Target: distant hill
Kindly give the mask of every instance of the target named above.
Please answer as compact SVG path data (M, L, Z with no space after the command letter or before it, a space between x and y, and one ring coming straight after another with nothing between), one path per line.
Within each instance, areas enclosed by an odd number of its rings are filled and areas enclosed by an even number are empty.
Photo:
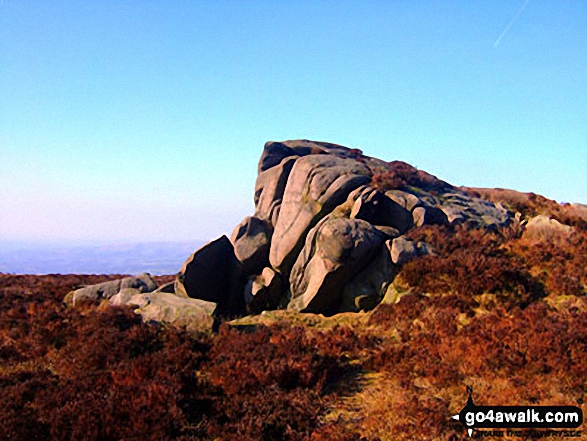
M18 244L10 243L0 244L0 273L28 274L137 274L145 271L155 275L173 274L178 272L188 256L205 243L202 241L192 241L188 242L166 242L73 246Z

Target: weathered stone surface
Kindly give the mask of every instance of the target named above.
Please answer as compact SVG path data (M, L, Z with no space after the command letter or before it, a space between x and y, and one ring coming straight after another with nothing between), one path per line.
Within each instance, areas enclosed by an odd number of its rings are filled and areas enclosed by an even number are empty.
M138 289L134 288L123 288L116 294L110 298L110 303L115 306L127 305L130 300L136 295L142 293Z
M302 139L294 140L283 141L283 144L289 147L297 154L303 156L313 154L327 154L344 158L349 158L349 153L352 149L332 143Z
M447 216L444 211L436 207L430 206L420 206L415 208L412 212L414 225L417 227L420 227L424 225L448 225L449 221Z
M157 289L157 284L152 278L150 274L146 273L142 273L137 276L133 277L127 277L122 279L121 282L120 289L131 288L139 289L142 292L151 292Z
M372 224L386 226L396 228L402 235L413 226L412 214L407 210L381 192L370 187L366 187L357 197L352 208L350 215L351 218L363 219Z
M126 304L132 306L136 306L135 313L140 314L144 321L153 321L170 324L194 332L194 331L207 332L211 331L214 321L213 314L216 308L216 304L199 299L180 297L170 293L160 292L152 292L154 293L138 294L133 296Z
M393 264L391 257L391 242L389 239L381 249L379 253L372 263L359 273L349 282L345 285L342 296L340 312L354 312L371 310L382 300L386 293L389 286L399 271L399 267Z
M153 292L158 292L175 293L175 282L169 282L163 285L162 285L157 289Z
M226 315L233 315L241 313L244 309L244 300L242 295L241 274L241 264L235 255L233 245L225 235L204 246L192 254L186 261L176 277L175 288L177 295L204 300L217 303L219 312Z
M386 238L391 239L398 237L401 235L398 229L392 227L379 225L374 225L376 229L382 233Z
M383 239L381 234L368 222L358 219L348 219L329 216L320 221L309 233L304 247L291 271L290 280L291 300L287 308L300 311L332 314L339 311L342 293L345 284L354 276L368 265L375 256L382 245Z
M280 275L268 267L265 267L259 276L250 279L245 287L245 301L247 304L247 310L251 313L259 313L265 310L270 310L277 309L283 301L284 287Z
M398 190L389 190L385 192L385 195L409 211L411 211L421 203L418 197L410 193L404 191Z
M284 159L278 164L260 173L257 178L255 186L255 217L271 222L271 225L275 225L273 222L275 216L275 212L281 203L289 175L298 156L291 156Z
M364 155L360 149L347 147L327 142L307 140L302 139L300 140L294 140L282 141L283 144L295 151L296 155L303 156L313 154L326 154L345 159L355 159L359 160L373 170L382 170L389 166L387 162L382 160Z
M457 224L465 222L473 226L492 227L504 226L510 223L513 218L513 214L500 205L471 196L464 192L459 193L446 193L437 198L437 205L445 213L450 224Z
M458 225L464 223L467 219L462 209L457 207L449 206L445 206L441 208L447 217L449 224L454 225Z
M343 159L328 155L309 155L298 159L295 163L289 177L281 206L270 249L270 262L273 267L283 274L288 273L304 243L305 238L308 232L318 221L329 213L338 205L344 202L351 191L364 184L370 182L372 172L365 165L352 159Z
M65 302L72 305L75 305L81 302L95 302L104 299L109 299L118 293L121 289L132 288L137 289L141 292L149 292L156 289L157 285L148 273L143 273L137 276L127 277L121 279L115 280L84 287L69 293L65 298Z
M235 229L231 237L235 255L242 265L242 275L247 276L253 274L257 274L269 263L269 251L271 232L271 228L267 222L255 217L246 217Z
M296 156L296 152L292 149L287 146L283 143L279 142L274 142L270 141L265 144L263 152L259 161L258 168L258 173L260 174L265 171L281 163L284 158L291 156Z
M402 236L393 240L391 244L391 258L393 263L400 266L418 257L431 253L431 250L428 245L422 242L415 242Z

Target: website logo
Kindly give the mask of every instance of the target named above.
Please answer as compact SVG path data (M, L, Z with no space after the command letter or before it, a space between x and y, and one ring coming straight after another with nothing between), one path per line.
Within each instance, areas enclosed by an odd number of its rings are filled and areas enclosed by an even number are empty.
M583 414L581 408L574 406L477 406L473 401L472 395L473 391L471 387L467 386L468 399L466 404L460 412L452 417L466 427L470 438L474 429L577 429L583 422ZM577 435L570 436L580 436L580 432L573 432Z

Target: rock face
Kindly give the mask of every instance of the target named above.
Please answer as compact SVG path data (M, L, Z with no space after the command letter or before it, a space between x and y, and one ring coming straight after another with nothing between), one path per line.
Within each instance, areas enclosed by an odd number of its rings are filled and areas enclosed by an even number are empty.
M260 172L257 178L255 186L255 195L254 200L256 209L255 216L268 222L273 226L276 224L279 210L289 175L298 156L284 158L280 163L270 168Z
M387 240L373 261L362 271L355 276L350 282L346 284L342 293L342 299L340 307L340 312L354 312L372 310L385 296L389 286L399 271L400 267L392 262L391 251L391 241Z
M392 227L401 233L403 233L410 229L413 225L412 215L408 210L384 194L366 185L365 188L358 194L351 211L350 216L352 218L362 219L374 225L381 226Z
M185 329L192 332L211 332L214 321L213 315L217 304L198 299L186 298L163 292L152 292L154 293L141 294L135 295L127 301L127 305L135 307L135 312L141 315L144 321L153 321L171 324Z
M430 253L430 249L425 243L419 242L414 242L403 237L400 237L392 240L390 249L391 259L393 263L400 266L416 258Z
M180 296L200 299L218 304L218 311L225 315L238 315L244 311L244 298L242 294L242 266L235 254L232 243L225 235L204 246L192 254L186 261L176 278L175 293Z
M269 261L273 267L282 273L288 273L301 249L308 232L318 221L332 211L335 207L344 202L351 191L362 185L370 182L372 174L371 170L363 164L353 159L343 159L336 156L324 155L310 155L298 159L294 165L289 177L286 187L271 245Z
M242 264L242 273L245 275L258 274L269 262L269 247L271 236L271 227L267 222L255 217L246 217L235 229L231 237L231 242L234 248L234 253L236 257Z
M254 192L255 212L235 227L230 240L224 235L192 253L178 273L174 284L168 284L158 289L148 274L83 288L67 295L71 304L85 300L111 299L112 304L133 306L145 318L200 329L209 327L213 319L284 308L299 311L327 314L369 310L385 299L398 297L393 291L394 279L404 264L434 251L424 243L411 241L404 235L411 230L429 225L450 225L464 224L471 227L498 228L513 222L514 216L499 203L482 199L482 189L458 188L400 161L387 162L364 155L361 150L324 142L305 140L266 142L259 163ZM566 233L566 229L549 219L536 219L527 224L526 236L546 235L552 237ZM572 209L587 213L583 205Z
M250 279L245 287L244 295L247 306L247 310L252 313L259 313L265 310L277 309L280 305L283 299L283 291L284 285L282 281L281 276L268 266L262 270L260 275Z
M148 273L143 273L137 276L127 277L122 279L100 283L95 285L87 286L71 292L65 297L65 302L74 306L82 302L95 302L104 299L109 299L115 295L120 291L124 289L134 289L140 292L150 292L157 289L157 285Z
M340 310L341 295L345 284L355 275L369 264L381 247L384 237L370 224L364 220L339 218L328 216L317 224L308 235L303 249L293 267L290 277L291 300L287 308L300 311L334 313Z

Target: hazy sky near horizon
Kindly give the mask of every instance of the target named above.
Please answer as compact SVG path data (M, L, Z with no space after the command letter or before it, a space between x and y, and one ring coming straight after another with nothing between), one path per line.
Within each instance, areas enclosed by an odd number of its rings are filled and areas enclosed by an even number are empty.
M230 231L243 217L253 213L253 194L257 162L265 141L302 138L327 141L362 149L365 154L387 160L401 159L456 185L509 188L539 193L559 201L587 203L587 2L581 0L389 1L113 1L36 1L0 0L0 241L119 241L208 240Z

